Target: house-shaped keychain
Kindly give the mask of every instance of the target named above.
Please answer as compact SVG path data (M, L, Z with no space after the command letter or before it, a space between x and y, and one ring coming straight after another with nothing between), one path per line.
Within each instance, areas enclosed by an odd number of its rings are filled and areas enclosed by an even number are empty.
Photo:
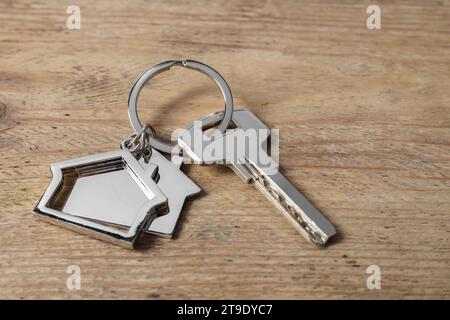
M184 204L186 199L200 193L201 189L185 174L180 169L181 162L182 158L176 158L170 161L153 148L148 162L158 166L158 174L155 180L159 189L167 196L169 210L167 214L155 218L144 231L147 233L154 234L166 237L172 237ZM79 202L76 202L77 212L84 217L97 220L105 223L122 227L130 227L133 223L133 217L129 215L124 215L123 212L116 207L115 212L108 212L91 207L83 206L82 210L78 210L80 206ZM133 207L139 206L143 199L139 197L139 194L129 188L128 192ZM82 188L86 193L95 192L99 192L100 186L91 185L90 187L85 187L80 184L80 193ZM117 197L121 195L108 194L104 194L104 198ZM143 166L147 165L142 157L138 162ZM67 206L70 211L72 210L70 202ZM118 207L123 203L119 200ZM109 182L114 184L114 181Z
M139 162L127 148L115 151L56 163L50 165L53 176L50 184L34 210L37 216L51 222L92 236L128 247L133 248L141 231L146 230L154 219L168 212L168 200L158 186L155 180L158 176L158 166L152 163ZM119 217L129 222L127 227L115 225L101 219L98 219L99 215L109 217L113 220Z

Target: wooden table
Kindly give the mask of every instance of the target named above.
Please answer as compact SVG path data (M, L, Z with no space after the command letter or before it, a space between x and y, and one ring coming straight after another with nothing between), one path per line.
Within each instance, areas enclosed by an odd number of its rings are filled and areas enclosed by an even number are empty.
M0 6L0 243L0 298L273 298L292 299L315 298L450 298L450 1L380 1L382 30L368 30L366 25L368 1L191 1L74 1L81 9L81 30L69 30L66 26L68 1L1 1ZM260 193L223 166L186 166L186 171L203 189L202 195L187 204L174 239L146 237L141 250L131 251L36 220L30 213L50 181L49 163L112 150L132 131L127 116L127 95L135 79L147 68L166 59L194 58L215 67L226 79L233 90L235 105L251 109L270 126L280 129L280 161L285 174L337 227L339 235L325 250L309 245ZM168 138L172 131L205 114L222 109L222 97L213 83L203 75L179 68L159 76L145 87L139 101L141 118L151 123L162 137ZM71 264L81 267L81 290L68 290L66 270ZM366 285L369 265L381 267L381 290L369 290Z

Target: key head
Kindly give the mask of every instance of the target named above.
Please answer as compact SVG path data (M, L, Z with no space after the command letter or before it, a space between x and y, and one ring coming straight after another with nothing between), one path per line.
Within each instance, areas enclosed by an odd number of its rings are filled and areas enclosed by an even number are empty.
M270 135L270 128L268 127L250 111L245 109L238 109L233 112L232 124L234 128L228 130L223 134L215 130L207 132L203 135L204 128L209 128L217 124L220 120L223 113L214 113L198 120L188 125L184 131L178 136L178 144L189 157L197 164L210 164L217 163L238 164L244 162L244 159L249 153L254 152L258 153L261 149L265 151L267 148L268 139Z

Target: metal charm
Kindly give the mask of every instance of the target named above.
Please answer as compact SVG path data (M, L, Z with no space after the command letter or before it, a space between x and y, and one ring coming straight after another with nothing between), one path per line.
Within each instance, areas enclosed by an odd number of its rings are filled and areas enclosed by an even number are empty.
M200 193L201 189L187 176L179 169L180 162L177 164L167 159L157 151L153 149L148 160L150 163L158 166L158 170L157 185L167 198L169 210L167 214L161 216L154 219L148 227L144 231L147 233L168 237L172 237L175 228L186 198L188 198ZM133 222L132 216L124 215L114 215L109 212L98 210L92 210L88 213L90 218L110 224L117 225L123 227L129 227ZM146 161L143 157L138 162L145 166Z
M168 198L169 212L165 215L156 218L145 232L168 237L172 237L178 220L182 210L185 200L200 193L201 189L186 175L179 168L181 164L182 158L174 159L173 157L171 162L165 158L165 157L155 150L153 149L150 161L158 166L159 170L159 179L157 185ZM178 161L177 163L173 161Z
M34 210L35 215L49 222L60 225L105 240L128 247L133 248L141 231L147 229L151 222L157 217L168 212L168 200L156 184L154 180L157 176L158 167L154 164L140 162L126 149L55 163L50 165L53 176L52 181ZM111 217L111 220L123 219L129 222L129 228L119 228L94 218L100 212Z
M183 206L186 199L200 193L201 189L186 175L179 169L183 158L175 156L172 157L172 162L167 159L157 151L150 146L150 138L156 138L156 132L150 125L146 124L139 132L133 134L122 142L121 148L128 148L133 155L141 162L146 163L150 162L158 166L158 170L157 185L168 198L169 212L165 215L155 219L145 232L167 237L172 237ZM107 214L105 215L98 211L95 218L110 223L124 226L128 226L133 222L126 220L124 216L117 218Z

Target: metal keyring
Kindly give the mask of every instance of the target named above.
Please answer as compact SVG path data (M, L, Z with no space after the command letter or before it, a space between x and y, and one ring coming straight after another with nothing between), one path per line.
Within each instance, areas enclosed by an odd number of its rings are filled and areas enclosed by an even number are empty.
M202 63L191 60L176 60L174 61L166 61L154 66L143 73L134 84L130 93L128 103L128 112L130 121L135 131L140 132L143 128L137 114L137 99L142 88L146 82L158 74L168 70L173 66L180 66L196 70L208 76L216 82L220 89L224 97L225 103L225 108L221 122L217 128L220 132L224 133L228 126L232 118L233 110L233 101L231 91L227 83L219 73L210 67ZM177 146L160 140L153 136L149 136L150 145L161 152L172 153Z

